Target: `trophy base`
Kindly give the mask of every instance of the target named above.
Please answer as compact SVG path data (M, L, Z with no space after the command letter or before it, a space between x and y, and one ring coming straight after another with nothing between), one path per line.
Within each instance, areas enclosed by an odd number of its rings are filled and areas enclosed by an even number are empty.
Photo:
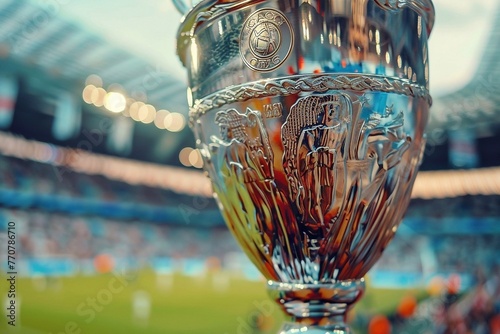
M352 308L353 304L359 300L363 294L365 284L363 279L357 280L339 281L328 283L304 284L298 283L284 283L272 281L268 281L268 290L270 297L278 303L287 315L289 319L280 330L279 334L303 333L316 334L336 333L334 334L352 333L349 327L346 323L347 312Z

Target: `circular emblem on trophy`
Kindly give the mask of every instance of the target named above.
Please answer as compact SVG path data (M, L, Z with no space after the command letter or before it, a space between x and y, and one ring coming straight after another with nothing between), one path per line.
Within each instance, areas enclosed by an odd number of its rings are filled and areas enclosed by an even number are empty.
M240 37L240 54L245 64L250 68L256 71L265 72L272 71L281 65L287 58L291 51L293 44L293 34L290 22L282 13L274 9L266 8L257 11L250 15L244 22Z

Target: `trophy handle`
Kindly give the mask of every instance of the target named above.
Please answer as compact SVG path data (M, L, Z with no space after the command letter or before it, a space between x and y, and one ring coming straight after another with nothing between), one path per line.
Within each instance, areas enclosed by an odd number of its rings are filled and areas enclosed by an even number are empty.
M188 13L190 9L190 7L187 3L182 0L172 0L173 5L174 5L178 12L182 15L184 15Z

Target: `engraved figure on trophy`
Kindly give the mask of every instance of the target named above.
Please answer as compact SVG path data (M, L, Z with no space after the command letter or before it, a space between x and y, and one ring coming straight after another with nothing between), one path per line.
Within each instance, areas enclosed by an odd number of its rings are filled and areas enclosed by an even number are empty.
M302 248L300 238L292 210L285 195L280 191L275 183L273 165L273 154L267 133L262 120L260 112L252 110L248 108L245 114L240 113L235 109L220 111L215 115L215 121L219 127L221 138L211 136L210 150L216 158L219 170L225 181L225 189L218 192L218 197L221 203L230 211L226 218L230 221L230 226L237 238L246 245L246 249L257 262L273 268L274 275L270 278L285 280L296 279L303 276L302 267L295 268L296 264L293 260ZM247 233L235 232L246 229Z
M308 238L309 251L312 257L320 245L316 242L325 236L330 226L330 219L334 217L328 215L334 206L339 194L337 190L343 187L344 179L344 170L342 166L343 156L351 110L351 103L348 97L343 94L330 94L328 95L312 95L301 99L291 107L289 115L282 128L282 138L285 150L283 160L284 169L289 183L289 189L291 198L301 216L301 225Z
M342 145L345 140L347 132L346 124L341 122L345 112L338 100L323 102L320 106L322 110L318 116L318 124L303 129L298 140L297 158L300 181L303 186L299 192L299 200L304 207L303 218L306 225L313 233L317 233L318 229L322 229L322 236L326 231L324 220L326 214L332 207L338 170L335 167L337 160L342 160Z
M404 130L404 115L402 111L396 114L394 113L392 105L391 107L386 107L386 113L378 119L382 126L375 129L369 133L367 143L368 141L369 150L376 153L378 166L385 171L389 170L399 163L402 154L407 150L410 145L410 138L405 135Z
M299 214L299 224L301 231L305 236L305 242L310 260L315 261L316 256L320 256L319 279L337 279L337 275L342 275L355 269L359 258L349 252L353 244L376 242L371 234L365 234L368 212L375 223L396 211L397 207L383 209L386 199L397 195L392 193L398 182L397 177L386 175L397 164L411 144L404 131L404 112L395 113L391 105L382 111L373 110L365 96L360 97L339 93L325 95L311 95L300 99L291 107L289 115L282 128L282 139L284 147L283 165L289 184L291 203Z
M241 114L235 109L230 109L226 111L221 111L217 113L215 120L219 127L221 138L212 136L212 141L220 147L226 146L226 166L233 172L240 183L251 183L273 178L272 173L272 154L266 133L263 137L261 132L259 136L250 136L248 127L253 127L260 122L260 115L253 111L247 110L247 114ZM261 131L261 126L258 126L258 130Z
M370 116L367 121L360 117L359 103L354 103L352 125L349 130L350 151L345 155L347 172L345 183L345 196L349 198L351 203L360 203L356 206L348 205L342 207L338 219L341 223L333 225L326 237L327 242L320 248L320 254L327 255L324 259L320 274L333 273L335 279L363 275L359 270L363 264L377 258L376 253L357 252L355 245L372 245L384 241L372 233L364 233L368 229L375 230L374 226L386 224L385 218L398 214L398 206L388 206L394 197L401 196L400 192L406 190L396 186L400 182L398 175L389 172L398 164L404 154L410 146L410 142L404 131L404 116L403 111L395 114L392 107L386 107L384 111L380 113L370 108ZM372 224L371 228L366 224ZM343 203L347 202L344 197Z

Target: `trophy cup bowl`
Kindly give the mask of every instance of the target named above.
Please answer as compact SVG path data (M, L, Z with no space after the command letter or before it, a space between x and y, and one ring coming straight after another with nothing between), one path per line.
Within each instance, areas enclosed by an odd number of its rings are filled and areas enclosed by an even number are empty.
M424 132L431 100L428 89L429 71L427 43L434 21L434 9L431 0L237 0L201 0L184 18L178 32L177 52L188 72L190 120L204 163L204 168L212 183L215 197L226 223L243 250L268 281L268 292L289 317L279 333L350 333L345 322L346 313L364 292L364 276L378 259L394 235L409 203L412 188L425 146Z

